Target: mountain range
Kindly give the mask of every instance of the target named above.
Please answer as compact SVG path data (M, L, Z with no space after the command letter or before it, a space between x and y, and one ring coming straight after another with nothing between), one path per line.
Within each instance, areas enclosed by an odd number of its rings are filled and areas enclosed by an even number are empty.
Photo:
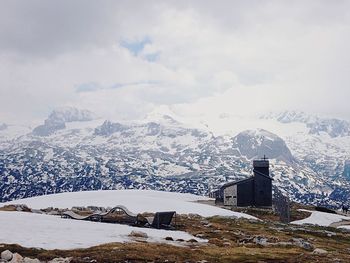
M205 195L228 181L246 178L252 174L252 160L266 156L270 159L270 168L274 186L297 202L331 206L338 206L349 198L350 164L350 123L344 120L324 118L303 113L290 111L264 114L249 120L250 125L240 125L248 121L244 117L221 114L216 118L234 129L220 133L212 129L213 125L205 120L194 122L166 112L158 112L138 121L118 121L99 119L90 111L71 108L62 108L52 112L42 124L34 128L8 124L0 124L0 173L1 177L0 194L0 202L32 196L61 192L100 189L150 189L183 192Z

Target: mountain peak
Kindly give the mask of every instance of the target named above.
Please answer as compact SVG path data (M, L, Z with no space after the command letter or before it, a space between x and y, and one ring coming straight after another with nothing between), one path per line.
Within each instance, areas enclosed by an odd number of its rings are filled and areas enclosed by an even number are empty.
M96 118L95 117L94 115L91 111L83 109L79 109L72 107L62 107L54 110L52 112L49 116L47 120L51 120L57 122L57 121L62 122L85 121L90 121Z
M91 111L87 110L79 109L72 107L61 107L63 108L58 108L52 111L48 118L45 121L43 125L38 126L33 130L33 134L37 136L48 136L56 132L56 131L64 129L66 126L66 122L83 121L90 121L96 118Z
M240 153L245 156L249 159L260 158L265 155L269 158L281 160L287 163L291 163L295 160L291 153L284 140L275 134L263 129L257 129L255 130L247 130L240 133L233 138L233 146L239 149Z
M175 112L172 111L169 106L163 105L161 106L154 109L154 110L147 114L145 119L149 122L153 122L170 124L177 125L181 123L182 122L178 121L178 117Z

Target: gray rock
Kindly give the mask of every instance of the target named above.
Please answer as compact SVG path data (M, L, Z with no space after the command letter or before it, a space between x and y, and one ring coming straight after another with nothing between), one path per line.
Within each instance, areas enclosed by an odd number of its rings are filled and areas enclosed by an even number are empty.
M13 255L11 251L7 250L6 250L2 252L1 255L1 259L5 261L10 261L12 259Z
M10 263L23 263L23 258L20 254L16 253L14 253L12 257L11 261L8 262Z
M23 263L40 263L42 262L38 259L34 259L26 257L23 259Z
M318 248L317 248L311 253L313 254L322 255L323 254L327 254L328 252L326 250Z
M254 238L253 241L254 242L259 245L266 246L268 245L268 241L267 239L263 237L258 236Z
M72 259L72 257L63 258L61 257L59 258L55 258L50 261L47 262L49 263L69 263Z
M293 244L298 246L306 250L310 250L314 249L314 246L310 243L301 238L293 238L292 240Z

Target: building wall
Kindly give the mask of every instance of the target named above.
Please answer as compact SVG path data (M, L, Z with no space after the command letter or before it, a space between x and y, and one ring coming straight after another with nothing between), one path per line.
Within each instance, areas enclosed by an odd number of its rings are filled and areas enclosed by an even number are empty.
M272 206L272 180L261 175L256 174L255 177L254 183L254 187L255 193L254 192L255 198L255 206L262 207L268 207Z
M253 206L254 204L254 190L253 192L254 185L254 181L252 177L252 180L249 180L238 184L237 187L237 206L240 207L249 206Z
M267 176L269 176L269 161L267 160L254 160L253 163L254 170L264 174Z
M229 186L224 189L224 205L231 206L237 206L237 185L231 185L233 186Z

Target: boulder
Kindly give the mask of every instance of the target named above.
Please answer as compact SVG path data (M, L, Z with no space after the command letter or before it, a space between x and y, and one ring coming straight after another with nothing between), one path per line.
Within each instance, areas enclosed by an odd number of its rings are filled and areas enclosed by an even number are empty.
M6 250L2 252L1 255L1 259L5 261L10 261L12 259L13 255L11 251L7 250Z
M311 253L314 254L321 255L329 253L326 251L326 250L318 248L317 248Z
M293 244L302 248L306 250L311 250L315 247L310 243L301 238L293 238L292 241Z
M14 253L12 257L11 261L8 262L10 263L23 263L23 258L20 254L16 253Z
M255 243L262 246L267 246L268 244L268 239L264 237L263 237L258 236L254 238L253 241Z
M148 238L148 236L145 232L139 231L133 231L128 235L132 237Z

